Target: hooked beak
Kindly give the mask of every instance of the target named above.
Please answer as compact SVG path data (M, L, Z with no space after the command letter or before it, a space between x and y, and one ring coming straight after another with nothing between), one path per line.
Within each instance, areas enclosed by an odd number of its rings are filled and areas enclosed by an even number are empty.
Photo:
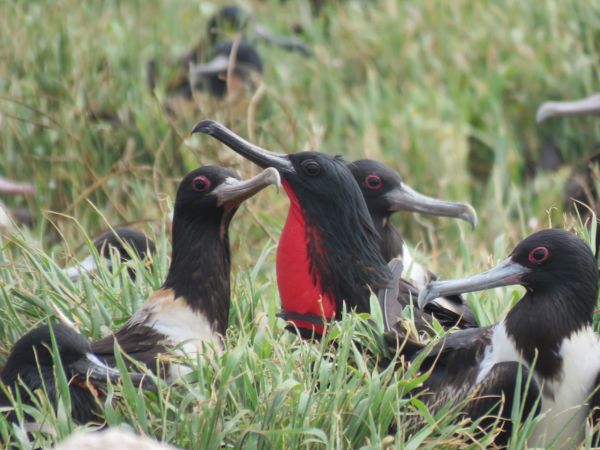
M205 120L198 123L192 130L192 134L199 133L210 135L224 144L245 158L263 168L273 167L282 175L295 172L294 168L286 154L272 152L257 146L245 140L218 122L211 120Z
M436 298L478 291L504 286L520 284L523 276L531 270L515 262L509 257L494 268L482 273L465 278L453 280L441 281L430 283L419 293L418 302L418 306L422 309L429 303Z
M83 273L94 273L98 271L98 266L95 259L93 255L89 255L78 264L63 269L63 271L71 281L75 282L81 277ZM110 270L112 265L112 261L110 259L106 259L107 264Z
M35 193L35 188L32 184L28 183L23 183L17 182L0 176L0 193L7 195L18 195L33 196Z
M234 178L229 178L212 192L217 198L217 205L221 206L225 204L231 203L238 205L247 199L251 197L266 187L272 184L276 186L277 190L281 187L281 182L279 173L276 169L269 167L254 177L247 180L238 180Z
M467 221L474 228L477 223L477 214L473 207L467 203L453 202L433 198L422 194L414 190L405 184L394 189L383 195L391 206L391 211L406 211L417 212L431 215L458 218Z
M538 124L549 118L564 116L578 116L592 114L600 114L600 95L598 93L584 99L574 101L554 102L544 102L538 109L536 115L536 120Z
M109 380L111 384L117 384L121 381L123 376L120 371L107 365L101 361L92 353L87 353L84 357L69 365L74 375L79 375L84 376L88 379L95 385L106 386ZM142 374L136 373L128 373L131 380L134 385L155 391L156 386L152 379Z
M312 51L300 40L296 38L290 38L274 35L269 29L262 25L256 24L254 31L255 35L266 42L277 46L289 51L295 51L306 57L312 56Z

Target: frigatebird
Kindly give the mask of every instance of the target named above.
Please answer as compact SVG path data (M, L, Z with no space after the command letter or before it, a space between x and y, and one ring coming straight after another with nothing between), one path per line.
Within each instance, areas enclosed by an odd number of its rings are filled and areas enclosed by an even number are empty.
M392 272L396 275L393 267L399 264L402 268L400 274L403 279L407 280L419 290L432 281L436 280L437 276L417 262L413 260L411 253L402 236L391 220L392 213L403 211L418 212L424 214L457 218L467 221L473 228L477 224L477 215L472 206L466 203L446 201L426 196L416 191L406 184L398 173L388 166L380 162L368 159L362 159L350 163L349 167L364 196L368 209L376 229L380 237L380 250L388 265L394 259L400 260L392 265ZM441 298L436 300L437 306L450 310L463 317L464 322L471 324L475 323L472 313L461 296L453 296L448 298ZM450 317L450 326L454 319Z
M167 86L167 92L171 98L179 97L191 100L194 89L203 89L216 98L223 98L227 87L224 81L230 65L234 68L231 74L234 81L245 86L251 90L256 86L256 82L262 73L262 62L255 45L258 39L290 51L296 51L307 57L311 54L310 50L296 38L287 38L275 35L255 20L249 12L238 6L228 5L219 9L208 21L205 37L177 60L178 74ZM157 69L157 62L153 60L148 65L148 73L150 88L154 88Z
M145 364L152 370L156 370L160 354L171 348L177 347L177 352L192 358L201 351L205 342L212 342L220 349L227 329L230 303L230 254L228 230L230 222L241 203L270 184L279 185L280 179L276 169L267 169L251 179L241 181L233 170L216 166L205 166L191 172L185 176L179 186L175 202L172 232L172 258L166 280L161 288L153 293L150 297L116 333L92 344L92 352L109 365L114 365L114 341L118 342L124 353ZM190 370L186 365L171 364L168 371L160 371L174 380Z
M566 202L567 206L575 208L581 215L585 215L586 211L579 206L583 205L587 205L595 209L598 205L598 197L594 180L594 173L597 168L600 161L600 152L597 147L583 162L575 167L565 185L566 197ZM538 124L555 117L564 117L594 115L600 115L600 94L595 94L582 100L558 102L559 101L545 102L539 107L536 114L536 120Z
M27 404L33 405L35 401L35 390L45 389L52 404L56 406L59 394L55 377L56 369L52 349L52 335L54 338L57 350L69 387L72 417L78 423L86 423L98 418L108 382L117 383L122 375L119 371L101 362L92 352L89 342L73 329L58 324L53 326L42 325L28 332L15 343L4 367L0 373L0 379L12 396ZM141 385L146 388L154 387L151 380L139 374L128 374L135 385ZM11 406L8 394L3 389L0 393L0 406ZM12 421L16 420L16 413L10 411L8 418Z
M112 269L112 258L111 251L115 251L122 263L132 260L133 254L141 260L151 257L155 252L156 248L154 242L148 238L145 234L138 230L128 227L118 227L104 233L97 238L93 243L98 255L104 259L108 268ZM64 269L65 274L72 280L75 281L81 277L82 273L92 273L98 271L98 265L93 255L89 255L76 265ZM132 271L128 271L131 276L135 275Z
M290 201L290 208L278 245L276 262L278 287L282 306L281 317L290 322L304 336L321 335L327 321L341 319L345 303L349 311L370 312L370 292L386 293L380 296L387 326L392 327L397 323L404 309L419 292L414 286L392 273L380 251L379 236L369 214L364 198L345 161L340 157L333 157L320 152L302 152L288 155L265 150L246 141L222 125L211 120L205 120L195 126L192 133L202 132L210 135L259 166L276 168L281 177L284 189ZM460 314L444 309L443 313L451 317L448 321L454 325L464 319ZM414 314L427 321L432 317L417 310Z
M418 302L421 307L440 296L471 292L502 286L520 284L526 288L525 294L500 322L495 325L471 330L460 330L448 335L429 352L428 357L431 373L425 387L431 395L430 403L451 400L460 401L480 390L494 397L467 404L465 413L477 419L496 402L500 394L511 399L517 385L517 372L520 364L525 381L529 372L534 372L529 389L532 394L527 400L529 412L533 411L536 394L541 393L540 411L543 415L529 443L533 447L573 448L582 441L585 421L590 410L600 406L600 394L596 390L600 380L600 340L592 326L592 316L598 300L598 267L590 248L574 234L559 229L548 229L534 233L519 243L506 260L486 272L463 279L433 282L420 292ZM510 417L512 405L505 403L502 415L506 419ZM508 439L509 433L502 436L504 442Z

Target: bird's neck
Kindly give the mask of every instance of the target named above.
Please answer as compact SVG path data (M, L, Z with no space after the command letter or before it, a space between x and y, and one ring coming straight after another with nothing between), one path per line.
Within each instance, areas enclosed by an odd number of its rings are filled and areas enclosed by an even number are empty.
M388 262L394 258L402 256L404 242L400 233L391 222L391 214L387 213L372 213L371 216L376 230L380 237L380 246L381 252L384 258Z
M203 313L216 331L224 335L227 328L230 302L230 254L228 234L228 225L225 218L218 214L200 219L192 217L182 217L176 212L173 223L172 242L172 259L167 278L163 287L174 291L175 298L182 297L193 311Z
M529 364L535 363L535 371L544 378L552 379L560 376L562 365L562 358L560 351L563 341L584 328L592 325L593 308L586 307L584 302L577 298L576 290L570 289L568 285L564 285L558 288L542 292L528 291L525 295L511 310L505 318L506 334L514 341L516 348ZM597 296L597 292L588 294L594 295L594 300Z
M291 186L286 181L282 184L290 200L290 207L285 225L280 238L277 255L277 280L284 313L308 314L327 319L341 319L344 301L349 311L369 312L369 301L370 289L375 292L380 288L386 286L391 278L389 270L379 251L377 235L363 200L358 205L338 204L302 205ZM314 324L308 324L308 329L316 329Z
M301 316L312 316L329 320L335 317L336 311L336 301L332 296L326 293L322 286L320 277L312 265L309 252L319 252L323 251L319 243L319 238L317 230L308 227L304 218L303 213L296 196L287 184L283 184L290 200L290 206L287 218L279 242L276 261L277 281L283 311ZM311 322L297 318L293 318L289 321L301 329L312 329L322 334L323 328Z

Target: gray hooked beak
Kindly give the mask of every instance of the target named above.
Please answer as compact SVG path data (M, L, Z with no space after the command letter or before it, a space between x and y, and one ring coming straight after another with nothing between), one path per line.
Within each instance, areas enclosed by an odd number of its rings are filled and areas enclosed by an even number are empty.
M63 271L71 281L75 282L81 277L83 273L94 273L98 271L98 266L95 259L93 255L89 255L79 263L75 265L63 269ZM112 262L110 259L106 259L107 264L110 270L112 266Z
M294 168L286 154L272 152L257 146L245 140L218 122L211 120L205 120L198 123L192 130L192 134L199 133L210 135L224 144L245 158L263 168L273 167L279 171L282 176L286 173L295 172Z
M510 257L495 267L485 272L466 278L429 283L419 294L418 301L418 306L422 309L429 303L436 298L484 290L504 286L520 284L523 275L527 274L531 270L515 262Z
M538 109L536 115L536 120L538 124L549 118L564 116L578 116L592 114L600 114L600 94L598 93L584 99L574 101L554 102L552 101L543 103Z
M35 188L32 184L28 183L22 183L10 180L4 177L0 177L0 193L7 195L18 195L33 196L35 193Z
M477 223L477 214L473 207L467 203L453 202L433 198L422 194L414 190L405 184L402 185L384 194L385 199L391 204L391 211L406 211L417 212L432 215L457 218L467 221L474 228Z
M274 35L269 29L262 25L257 24L254 31L256 36L261 39L262 39L268 43L278 46L286 50L299 52L301 54L306 57L312 56L312 51L300 40L294 37L288 38Z
M223 183L214 189L213 193L217 198L217 202L218 206L228 203L240 204L245 200L251 197L266 187L272 184L276 186L277 190L281 187L281 182L279 173L276 169L269 167L254 177L247 180L240 180L230 177Z
M123 377L120 371L107 365L101 361L93 353L88 353L83 357L68 366L74 374L78 374L87 377L90 381L98 383L106 386L109 379L112 384L117 384ZM138 386L142 385L146 389L156 390L156 386L151 378L138 373L128 373L131 380L134 385Z

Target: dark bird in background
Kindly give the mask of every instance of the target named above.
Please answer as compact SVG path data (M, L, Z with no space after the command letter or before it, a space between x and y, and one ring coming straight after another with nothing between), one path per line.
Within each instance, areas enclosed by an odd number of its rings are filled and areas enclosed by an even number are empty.
M93 354L88 341L76 331L62 325L43 325L29 332L17 341L13 347L6 363L0 374L0 380L15 398L18 392L22 403L35 405L35 392L39 389L45 389L52 404L56 406L59 394L55 377L56 369L52 351L52 334L53 336L69 387L72 417L78 424L97 420L104 400L108 382L116 385L120 380L122 375L119 371L103 363ZM139 374L129 374L134 385L141 385L145 388L155 387L150 380ZM0 405L6 407L12 405L6 392L0 391ZM16 413L8 411L8 418L12 421L16 421ZM33 394L33 399L28 391Z
M194 90L203 90L217 98L222 98L227 90L227 79L239 86L243 86L252 91L257 86L263 71L263 63L255 45L260 40L290 51L296 51L307 57L311 54L310 50L296 38L287 38L274 35L264 26L258 23L250 13L239 6L230 5L221 8L209 19L205 36L193 48L177 59L174 70L176 75L167 83L166 90L171 99L176 98L191 99ZM148 76L150 88L155 89L158 68L158 61L154 60L148 64Z
M21 224L30 226L33 222L33 216L28 210L20 208L9 208L0 201L0 230L8 231L12 228L14 224ZM0 195L9 196L15 196L19 195L29 197L35 196L35 188L32 184L17 182L0 176Z
M598 204L598 195L595 184L597 177L598 164L600 161L600 151L597 143L596 147L586 159L575 167L565 185L566 203L569 210L573 208L583 216L587 215L587 210L581 205L587 205L596 211ZM538 109L536 116L537 123L540 124L552 118L563 117L570 117L590 115L600 115L600 94L595 94L587 98L575 101L555 102L545 102Z
M150 259L154 254L156 250L155 244L143 232L127 227L118 227L104 233L95 240L93 244L99 256L103 258L108 268L112 270L112 257L111 252L116 252L122 264L133 259L134 255L141 260ZM96 259L93 255L89 255L78 264L64 269L64 271L71 280L75 281L80 278L83 273L95 273L98 269L98 265ZM135 276L134 272L130 270L129 275Z
M477 224L477 215L472 206L466 203L446 201L426 196L416 191L406 184L396 171L382 163L368 159L362 159L349 164L350 169L363 194L370 214L380 239L380 252L389 264L393 259L399 260L389 265L393 274L406 280L419 290L438 277L413 259L411 253L398 229L392 224L391 217L395 212L406 211L438 216L457 218L467 221L473 228ZM454 312L465 319L469 323L474 324L474 319L464 299L460 296L436 299L437 305ZM395 267L402 268L396 275ZM399 280L397 280L391 285L396 286Z
M257 165L277 169L282 179L282 184L290 201L290 209L279 241L276 262L278 287L282 305L281 317L288 321L304 336L321 334L327 321L341 319L344 302L349 311L370 312L370 293L392 288L393 276L380 250L379 236L370 216L364 198L345 161L319 152L304 152L287 155L266 150L247 142L217 122L206 120L196 125L192 131L209 134ZM383 310L390 313L388 319L391 326L400 320L399 314L411 303L411 294L416 300L417 290L409 283L399 278L398 296L385 296L393 306ZM413 313L423 322L428 322L432 317L416 308ZM463 319L450 311L445 312L453 316L451 327Z
M430 370L431 374L423 387L430 404L441 406L449 400L461 401L471 394L479 398L467 404L465 413L475 420L490 411L506 420L505 431L498 436L498 443L505 444L510 434L510 418L520 365L524 387L529 373L533 372L528 394L525 398L525 416L535 410L535 400L541 392L539 411L545 414L527 444L533 447L574 448L582 442L586 417L592 409L600 406L600 394L596 391L600 378L600 341L592 326L592 317L598 301L598 268L590 248L576 236L563 230L547 229L531 235L518 244L506 260L487 272L462 279L434 282L421 291L418 302L421 308L440 296L452 295L517 284L524 286L526 291L521 299L497 325L450 333L430 350L421 369ZM506 399L503 406L492 409L502 394Z
M172 253L171 264L164 284L133 315L124 326L113 334L92 344L92 351L100 359L109 365L114 365L114 341L118 342L124 353L145 364L152 370L156 370L159 361L167 362L160 355L177 346L176 353L195 359L196 354L202 353L205 342L211 342L220 350L228 325L230 298L230 252L228 231L231 220L241 203L270 184L278 185L280 180L276 169L267 169L251 179L242 181L233 170L216 166L206 166L195 170L185 176L180 185L176 196L172 230ZM174 363L165 365L161 374L174 380L191 369L185 365Z

